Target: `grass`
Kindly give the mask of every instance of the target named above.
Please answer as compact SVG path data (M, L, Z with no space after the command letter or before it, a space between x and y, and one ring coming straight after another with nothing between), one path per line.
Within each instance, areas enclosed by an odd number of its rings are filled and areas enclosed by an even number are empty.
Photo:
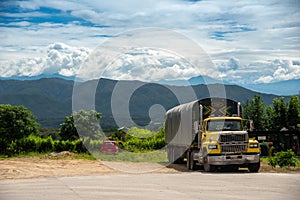
M44 159L56 159L54 160L63 159L78 159L93 160L97 160L94 156L88 153L76 153L68 152L54 153L50 152L44 153L33 152L30 152L26 153L15 155L9 157L5 155L0 155L0 160L4 160L18 158L29 158L34 157Z
M104 161L108 161L135 162L147 162L160 163L164 163L168 162L167 157L167 155L165 151L155 151L144 153L134 153L126 151L122 151L115 155L113 154L106 154L98 152L93 153L93 157L94 156L98 159Z
M97 160L94 156L88 153L81 153L79 154L75 154L74 157L76 159L80 159L93 160Z
M9 157L2 155L0 155L0 160L3 160L17 158L24 158L37 157L43 159L51 159L55 160L70 159L75 159L96 160L108 161L129 162L142 162L163 163L168 162L167 157L167 155L165 151L156 151L144 153L134 153L126 151L119 152L119 153L115 155L113 154L107 154L101 153L98 151L95 152L91 154L89 153L76 153L68 152L52 153L50 152L46 153L42 153L32 152L16 155Z
M11 156L3 155L0 154L0 160L12 159L13 158L21 158L36 157L41 157L45 156L45 153L31 152L27 152L29 153L20 154Z

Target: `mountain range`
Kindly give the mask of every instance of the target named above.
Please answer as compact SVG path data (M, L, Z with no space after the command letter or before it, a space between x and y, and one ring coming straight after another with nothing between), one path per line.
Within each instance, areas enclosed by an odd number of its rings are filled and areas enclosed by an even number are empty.
M72 112L72 100L74 81L60 78L43 78L36 80L0 80L0 104L23 105L29 109L37 116L37 120L41 125L41 127L58 127L64 120L64 116L69 116ZM150 123L149 110L151 106L159 104L167 110L179 104L179 101L173 93L184 95L191 87L186 86L164 85L153 83L145 83L138 81L119 81L107 79L102 79L83 82L76 82L82 89L79 95L84 96L86 92L85 86L90 85L97 85L95 96L95 109L102 114L101 127L113 128L117 126L112 113L111 103L113 92L116 84L121 85L126 88L134 88L138 85L143 85L133 92L130 98L129 107L130 115L135 123L139 125L144 125ZM248 99L252 99L257 92L235 85L225 85L226 94L227 98L233 99L244 104ZM192 86L198 100L210 96L208 88L218 89L222 85L218 83L213 83L208 85L200 84ZM262 99L266 105L271 105L273 98L279 97L277 95L261 93ZM187 97L180 103L188 102L194 100L192 97ZM118 96L122 99L122 91Z
M194 85L192 86L203 84L205 85L210 84L216 84L216 83L228 85L238 85L250 90L261 93L272 94L280 96L285 96L296 95L300 94L300 79L294 79L288 80L269 83L251 83L253 84L246 83L238 84L232 81L220 80L206 76L196 76L198 77L193 77L187 80L160 80L153 82L159 84L175 86L187 86ZM36 80L44 78L56 78L75 81L83 81L73 76L64 76L57 73L53 74L43 74L35 76L14 76L6 78L0 76L0 80Z

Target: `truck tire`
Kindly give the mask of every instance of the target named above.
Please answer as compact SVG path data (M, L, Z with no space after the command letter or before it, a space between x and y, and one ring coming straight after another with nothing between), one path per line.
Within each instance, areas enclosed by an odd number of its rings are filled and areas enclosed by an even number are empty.
M260 162L257 163L249 164L248 168L250 172L258 173L257 172L259 171L260 167Z
M203 168L204 166L204 171L206 172L210 172L214 171L214 167L211 165L207 163L204 163Z
M190 163L191 165L190 160L190 155L191 157L189 150L187 153L187 170L190 170L191 168Z
M187 169L190 170L196 170L197 168L197 166L195 160L193 158L193 152L187 152Z
M215 166L213 165L208 164L208 160L207 157L204 157L204 161L203 165L205 173L206 172L211 172L215 171Z

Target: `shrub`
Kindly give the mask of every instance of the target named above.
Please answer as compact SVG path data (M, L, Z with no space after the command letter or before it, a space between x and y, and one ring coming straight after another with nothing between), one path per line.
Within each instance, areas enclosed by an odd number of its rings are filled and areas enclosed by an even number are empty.
M49 152L53 150L53 142L52 137L48 136L50 137L43 139L41 139L40 148L40 152Z
M74 151L78 153L82 153L87 152L87 151L85 147L80 139L79 139L75 141L73 141L74 145Z
M273 157L269 157L268 160L268 164L273 167L276 167L277 165L281 168L286 167L295 167L299 161L297 157L294 152L290 149L286 151L283 151L276 153L275 154Z
M19 150L19 152L18 153L33 152L37 151L38 147L39 143L38 145L38 139L40 139L35 137L35 136L31 136L24 138L16 141L17 147Z
M55 141L54 142L54 150L55 152L59 152L64 151L64 146L62 142L57 140Z

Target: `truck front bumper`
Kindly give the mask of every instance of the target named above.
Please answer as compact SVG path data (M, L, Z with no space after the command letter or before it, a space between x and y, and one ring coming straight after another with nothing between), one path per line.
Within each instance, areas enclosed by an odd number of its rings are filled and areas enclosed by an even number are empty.
M225 155L215 156L217 155L207 157L208 161L208 164L215 165L228 165L235 164L239 165L251 163L258 163L260 160L260 155L258 154L253 154L249 155Z

